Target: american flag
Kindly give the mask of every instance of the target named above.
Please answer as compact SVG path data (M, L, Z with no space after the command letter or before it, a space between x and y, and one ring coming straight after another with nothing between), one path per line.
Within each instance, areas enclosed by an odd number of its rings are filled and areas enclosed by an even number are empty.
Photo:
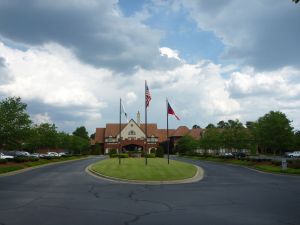
M149 104L151 100L151 96L147 83L147 81L145 81L145 95L146 107L149 107Z

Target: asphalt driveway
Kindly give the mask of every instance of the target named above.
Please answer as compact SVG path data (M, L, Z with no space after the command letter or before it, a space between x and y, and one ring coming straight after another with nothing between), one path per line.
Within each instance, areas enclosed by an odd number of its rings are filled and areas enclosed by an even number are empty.
M0 177L0 225L51 225L66 224L74 225L143 224L160 225L174 224L235 225L268 225L300 225L300 177L268 174L255 171L243 167L189 160L184 160L202 167L205 171L205 176L203 180L197 183L172 185L144 185L122 184L98 179L86 173L85 169L88 165L101 159L100 157L86 159L43 167L12 176Z

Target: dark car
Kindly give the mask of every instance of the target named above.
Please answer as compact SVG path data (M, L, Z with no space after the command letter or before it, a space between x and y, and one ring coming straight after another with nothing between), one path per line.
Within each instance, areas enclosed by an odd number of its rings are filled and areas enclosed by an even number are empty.
M245 153L241 152L234 152L232 153L235 158L245 158L247 155Z

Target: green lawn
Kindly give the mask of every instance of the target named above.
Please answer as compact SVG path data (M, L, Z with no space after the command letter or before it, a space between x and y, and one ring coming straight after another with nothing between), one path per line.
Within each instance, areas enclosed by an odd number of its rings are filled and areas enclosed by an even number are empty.
M276 173L280 173L293 174L300 175L300 169L287 168L286 170L282 170L281 166L270 165L268 162L255 162L243 160L233 159L227 159L215 157L211 157L207 156L206 157L202 156L182 156L182 157L195 159L200 160L216 162L225 163L235 164L238 165L245 166L259 170L266 172Z
M19 165L21 166L16 165L18 166L1 167L0 168L0 174L14 171L22 169L24 169L24 166Z
M145 158L126 158L121 160L121 165L119 165L117 158L113 158L104 160L92 165L92 170L107 176L119 178L132 180L155 181L167 181L184 179L193 177L196 173L197 169L194 165L181 162L177 161L170 160L170 165L167 164L167 159L157 158L148 158L148 165L145 165Z
M300 175L300 169L287 168L286 170L282 170L282 168L278 166L268 165L258 165L254 166L254 168L262 171L278 173L296 174Z

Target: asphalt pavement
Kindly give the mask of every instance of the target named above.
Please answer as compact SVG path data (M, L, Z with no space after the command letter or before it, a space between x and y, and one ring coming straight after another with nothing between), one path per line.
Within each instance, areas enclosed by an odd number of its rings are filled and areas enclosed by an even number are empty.
M196 224L215 225L300 225L300 176L275 175L259 172L243 167L184 159L184 161L196 164L204 169L205 173L204 177L200 182L187 184L157 185L123 184L100 179L85 173L85 167L103 158L95 157L82 160L47 166L11 176L0 177L0 225L103 225L136 224L175 225L179 224L192 225Z

